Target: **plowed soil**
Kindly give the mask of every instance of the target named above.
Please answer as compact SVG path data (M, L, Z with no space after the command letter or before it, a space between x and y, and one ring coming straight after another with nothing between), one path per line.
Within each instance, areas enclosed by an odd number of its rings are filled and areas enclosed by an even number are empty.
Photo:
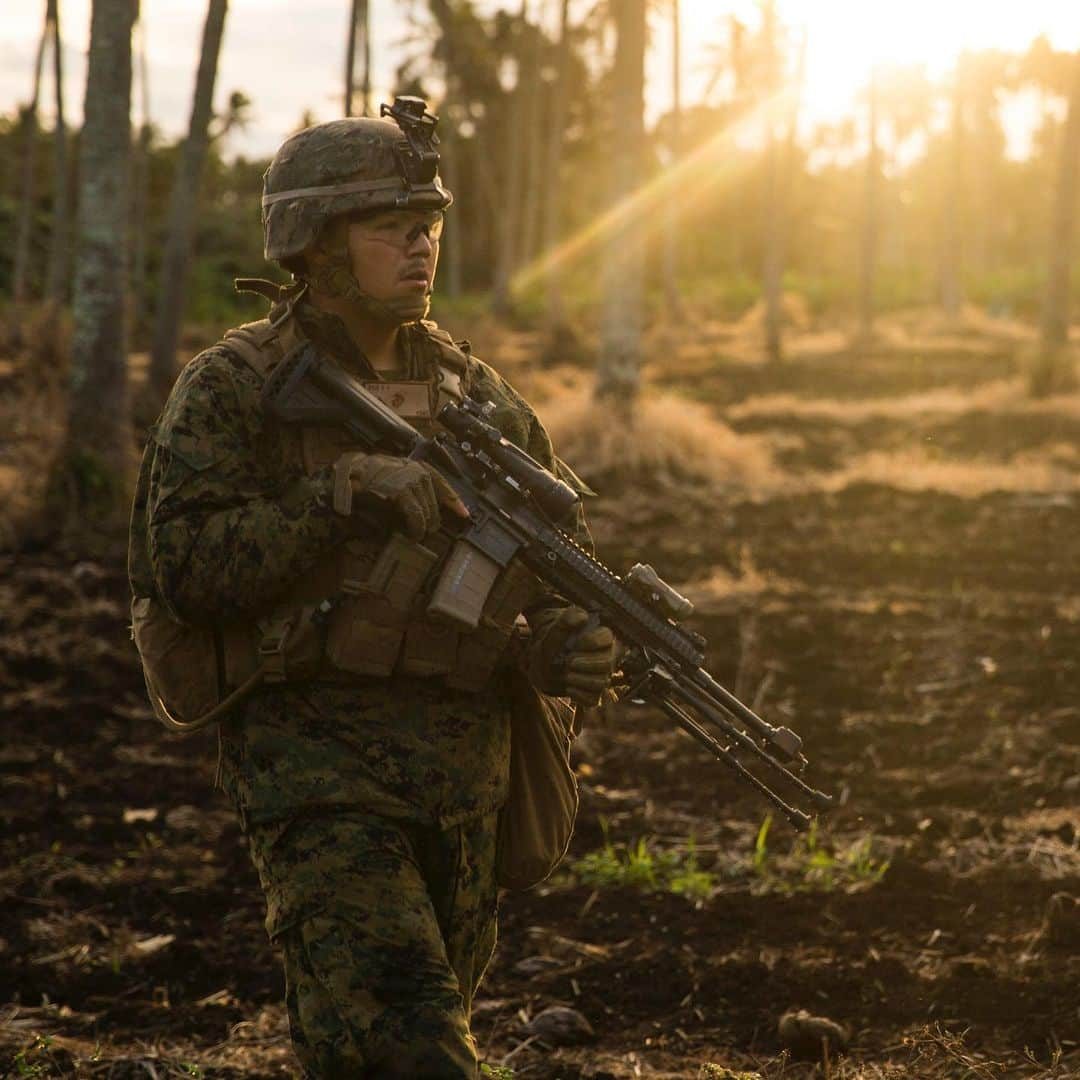
M603 559L617 569L647 560L698 602L691 625L709 638L709 667L721 682L803 736L812 781L838 797L809 850L778 818L754 850L768 806L655 712L617 707L581 738L576 749L583 803L569 864L608 842L657 852L694 850L709 885L696 897L609 883L583 884L570 870L536 891L503 898L500 945L477 1004L475 1027L484 1057L525 1077L700 1076L706 1063L778 1076L1080 1077L1080 821L1080 500L1075 485L1026 491L1023 481L973 494L912 477L830 486L815 480L860 454L904 451L934 436L938 463L1023 469L1043 451L1075 479L1076 401L1063 398L1039 420L1000 405L889 412L888 419L843 416L852 383L840 358L773 371L718 360L695 380L695 394L749 437L777 436L776 469L807 484L764 499L751 490L636 487L597 501L591 514ZM260 891L230 809L213 787L216 747L210 732L185 742L166 737L151 719L128 634L122 546L90 562L49 544L0 554L0 816L0 1075L295 1077L282 1006L282 981L263 930ZM894 349L861 366L856 397L896 403L907 395L1013 378L1017 364L1001 345L913 369L911 355ZM846 1051L800 1062L785 1055L776 1022L792 1007L833 1019L848 1030ZM526 1033L527 1021L553 1003L578 1009L595 1033L584 1045L559 1046ZM781 392L797 404L739 411L738 406ZM797 405L814 397L833 403L809 416Z

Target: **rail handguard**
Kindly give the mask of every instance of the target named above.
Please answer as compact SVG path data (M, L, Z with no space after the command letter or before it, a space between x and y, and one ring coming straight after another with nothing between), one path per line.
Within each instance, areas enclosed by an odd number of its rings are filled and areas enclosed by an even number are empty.
M797 830L808 828L814 812L831 806L832 797L808 785L800 776L807 763L799 736L786 727L773 727L718 683L704 668L706 642L700 635L680 625L694 607L649 566L638 564L622 578L601 564L559 527L578 506L578 493L509 441L488 421L493 407L468 398L444 406L437 417L444 430L428 439L342 369L321 357L312 345L303 345L285 357L263 385L263 401L268 411L284 423L340 423L361 446L430 463L447 478L471 514L464 526L451 526L456 542L451 556L467 569L470 559L482 569L473 578L483 580L485 568L506 566L513 558L521 559L552 592L585 609L613 631L625 648L614 688L619 699L658 707L741 779L770 801ZM446 596L445 575L439 586L439 614L475 627L477 611L470 596ZM755 762L768 781L750 770L743 760ZM788 794L778 793L770 784L781 784Z

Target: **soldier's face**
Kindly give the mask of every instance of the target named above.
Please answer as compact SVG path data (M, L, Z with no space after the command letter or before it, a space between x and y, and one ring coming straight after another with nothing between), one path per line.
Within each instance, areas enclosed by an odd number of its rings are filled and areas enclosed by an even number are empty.
M426 315L437 263L443 215L437 211L390 210L349 222L347 236L347 248L352 272L361 290L400 313L405 321Z

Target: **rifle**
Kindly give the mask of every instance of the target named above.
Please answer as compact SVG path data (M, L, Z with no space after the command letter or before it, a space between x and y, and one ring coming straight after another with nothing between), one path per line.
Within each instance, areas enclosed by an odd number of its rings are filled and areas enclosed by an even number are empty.
M701 635L680 625L694 607L647 565L637 564L622 578L596 560L559 527L581 502L577 492L508 440L489 422L495 406L467 398L444 406L436 417L444 430L426 438L338 365L327 362L311 344L303 344L286 356L265 381L261 397L268 412L284 423L339 424L365 448L428 463L445 476L471 514L467 523L443 525L455 540L427 611L467 629L477 627L487 593L501 569L517 557L548 589L589 612L593 624L608 625L626 649L613 689L618 700L655 705L751 787L771 802L798 831L806 829L814 811L831 806L831 796L808 785L799 775L807 765L799 736L789 728L772 726L722 686L704 668L706 641ZM781 782L791 793L785 798L745 766L739 754L757 762L774 782Z

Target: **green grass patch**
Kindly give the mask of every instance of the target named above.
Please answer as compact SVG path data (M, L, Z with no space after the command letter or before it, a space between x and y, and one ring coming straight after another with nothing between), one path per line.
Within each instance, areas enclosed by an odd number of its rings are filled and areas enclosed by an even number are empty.
M813 822L808 832L797 837L788 853L778 854L768 848L772 817L767 815L756 836L751 865L758 887L768 891L791 892L827 892L839 890L850 891L875 884L881 880L889 868L889 860L878 858L874 853L872 836L862 836L845 846L835 847L824 842L820 835L817 822Z
M647 892L666 892L684 896L696 902L707 899L717 885L716 876L700 867L693 838L689 838L684 846L660 849L650 837L642 837L630 843L612 842L607 821L600 819L605 841L602 847L583 856L572 864L571 872L576 882L596 888L627 888Z

